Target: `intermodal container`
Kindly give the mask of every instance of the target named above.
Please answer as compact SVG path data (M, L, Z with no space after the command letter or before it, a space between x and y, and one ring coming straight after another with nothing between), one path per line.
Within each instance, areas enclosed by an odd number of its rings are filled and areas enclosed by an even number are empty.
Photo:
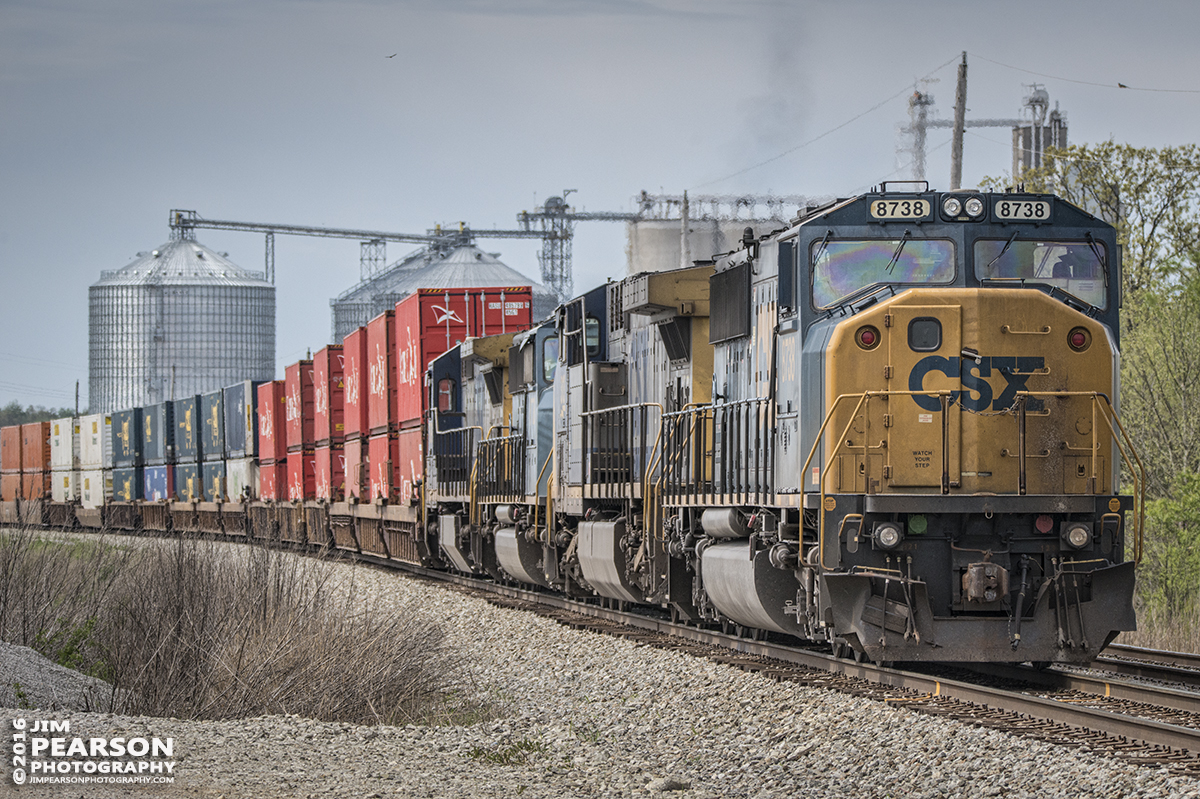
M225 423L225 415L222 388L202 395L201 400L202 415L201 442L202 458L206 461L219 461L225 457L226 444Z
M311 452L289 452L287 460L287 499L294 502L315 499L315 455Z
M344 393L343 398L345 435L347 439L359 436L366 436L369 430L367 411L366 380L367 374L367 328L360 327L345 337L343 344L343 358Z
M224 460L206 461L201 466L203 486L203 500L207 502L226 502L226 466Z
M368 429L361 434L387 432L395 423L397 377L396 372L395 331L395 311L387 311L370 321L367 326L366 383Z
M313 360L302 360L285 368L286 414L286 437L288 452L313 448L315 442L314 427Z
M285 433L286 403L285 381L270 381L262 384L257 388L258 408L258 454L261 461L278 461L286 458L287 448Z
M49 471L50 467L50 422L40 422L28 423L21 426L21 470L27 473Z
M174 487L175 495L180 501L189 502L203 501L203 487L200 463L191 462L178 464L174 468Z
M224 388L226 459L252 458L257 456L257 443L258 415L256 394L261 382L246 380Z
M111 416L112 446L112 462L115 469L126 469L142 465L144 461L143 439L144 431L142 408L134 408L112 412Z
M173 406L174 444L176 464L185 464L198 463L202 458L202 404L200 395L193 395L175 401ZM176 485L180 485L177 472Z
M144 482L145 478L143 468L139 467L130 468L114 468L112 472L112 501L129 503L142 500L144 496Z
M0 472L20 474L22 466L22 434L20 425L14 425L0 428Z
M367 453L368 439L353 437L346 440L344 447L344 459L345 495L348 500L352 499L360 501L367 495L365 488L368 483L368 463L365 457Z
M370 437L368 450L369 466L367 493L367 501L374 503L393 499L393 490L397 487L398 459L398 439L393 435L386 433Z
M51 471L22 473L22 498L28 500L35 500L50 499L52 490Z
M422 478L424 465L422 441L422 429L418 427L401 430L398 435L398 462L397 475L399 495L398 502L411 503L418 499L418 487Z
M174 404L168 401L143 408L143 451L145 464L160 466L174 463Z
M342 501L346 494L345 487L345 452L343 446L318 446L315 452L315 479L316 483L315 492L316 499L328 501Z
M169 501L175 498L174 484L174 467L168 465L146 466L144 472L143 498L149 501Z
M95 414L80 417L80 467L82 471L92 471L112 468L111 416L106 414ZM108 497L106 492L103 496Z
M11 502L21 498L22 490L22 476L20 472L14 473L6 473L0 474L0 500L7 502Z
M80 472L75 470L62 470L51 472L51 499L56 502L77 502L80 498Z
M81 488L81 504L83 508L92 509L103 507L111 493L113 479L111 469L84 470L80 472Z
M317 352L313 359L314 435L316 444L342 443L345 437L344 410L344 354L342 345L330 345Z
M257 499L259 495L259 467L255 458L242 458L226 460L226 492L230 502L244 502Z
M288 477L287 460L260 463L259 469L259 499L273 501L281 501L287 499L287 483Z
M80 461L80 438L79 433L80 427L78 419L68 417L51 421L51 452L50 461L52 470L78 470Z

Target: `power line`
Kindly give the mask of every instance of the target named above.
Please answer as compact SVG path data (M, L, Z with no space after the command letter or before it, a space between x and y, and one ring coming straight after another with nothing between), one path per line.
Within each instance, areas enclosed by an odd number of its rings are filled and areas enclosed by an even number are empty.
M1129 86L1119 82L1117 84L1096 82L1069 78L1042 73L993 60L972 51L971 56L1006 68L1044 78L1084 85L1123 90L1162 93L1183 93L1200 94L1200 90L1186 89L1172 89L1139 87Z

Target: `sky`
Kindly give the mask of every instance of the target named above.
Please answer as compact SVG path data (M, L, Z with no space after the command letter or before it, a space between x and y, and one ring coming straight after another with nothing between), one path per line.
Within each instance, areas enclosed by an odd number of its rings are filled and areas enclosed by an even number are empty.
M360 2L317 0L105 0L1 0L0 16L0 402L70 407L77 379L87 407L88 285L169 239L168 211L189 208L208 218L422 233L437 224L513 228L515 215L571 188L570 203L582 211L632 211L637 193L851 195L911 174L896 129L908 121L907 98L917 84L934 95L934 116L953 118L956 63L968 52L968 118L1017 116L1030 83L1042 84L1067 117L1071 143L1115 141L1154 147L1195 143L1200 127L1200 3L1014 0L784 2L780 0L403 0ZM329 301L359 279L359 242L280 236L276 238L277 374L330 337ZM585 221L575 230L574 277L577 291L623 273L626 260L623 224ZM1007 129L969 129L964 144L964 187L1011 169L1011 136ZM263 269L262 234L200 230L196 238L249 270ZM534 280L539 276L535 242L486 239L480 245ZM948 188L950 130L930 131L927 173L934 190ZM389 264L412 248L389 243Z

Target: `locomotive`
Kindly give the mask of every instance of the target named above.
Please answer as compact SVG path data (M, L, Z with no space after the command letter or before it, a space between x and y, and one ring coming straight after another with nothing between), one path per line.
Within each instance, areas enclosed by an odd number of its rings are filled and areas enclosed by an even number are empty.
M1054 195L932 191L925 185L884 184L871 193L802 209L788 227L758 235L748 227L738 249L692 267L613 280L561 305L553 317L524 332L465 339L429 365L421 553L427 563L621 606L643 604L667 608L673 618L753 636L780 635L830 643L839 652L876 661L1087 663L1121 631L1136 628L1132 600L1143 504L1139 462L1117 416L1121 263L1114 227ZM1120 492L1122 466L1134 489Z

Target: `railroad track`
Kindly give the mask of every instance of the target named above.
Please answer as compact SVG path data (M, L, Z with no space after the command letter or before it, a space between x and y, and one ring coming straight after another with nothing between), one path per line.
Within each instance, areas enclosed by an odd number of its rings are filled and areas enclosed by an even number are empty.
M1133 677L1200 688L1200 654L1156 650L1125 645L1113 644L1106 648L1093 664L1093 668Z

